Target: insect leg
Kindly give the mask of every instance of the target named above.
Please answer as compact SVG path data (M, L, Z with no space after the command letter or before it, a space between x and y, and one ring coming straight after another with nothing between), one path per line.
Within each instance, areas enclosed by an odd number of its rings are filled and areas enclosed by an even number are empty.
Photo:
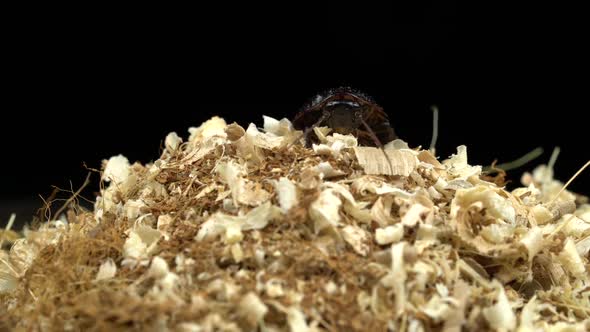
M312 126L305 128L304 132L293 141L288 147L289 147L293 144L301 139L301 137L304 137L305 145L307 145L309 135L312 130L317 127L330 116L330 112L323 112L322 116L315 122Z

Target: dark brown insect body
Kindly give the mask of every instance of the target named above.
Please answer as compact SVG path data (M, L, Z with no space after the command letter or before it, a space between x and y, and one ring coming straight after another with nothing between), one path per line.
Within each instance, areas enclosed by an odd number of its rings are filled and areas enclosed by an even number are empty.
M369 146L380 146L398 138L389 122L387 114L371 98L349 88L340 88L330 91L326 94L316 96L313 101L294 117L293 124L296 129L305 130L305 139L307 146L318 139L312 131L314 127L327 126L337 133L344 134L353 134L358 138L359 144Z

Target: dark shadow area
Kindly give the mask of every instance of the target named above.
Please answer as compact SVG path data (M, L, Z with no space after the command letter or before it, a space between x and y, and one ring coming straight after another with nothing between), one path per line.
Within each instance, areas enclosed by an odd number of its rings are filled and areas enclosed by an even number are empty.
M24 27L9 49L10 65L9 86L1 117L3 150L0 174L0 222L4 222L11 211L17 212L20 223L28 220L43 198L50 194L53 186L77 189L87 174L83 164L99 169L101 160L120 153L142 164L157 159L164 136L172 130L187 139L187 130L216 114L245 127L251 122L262 125L262 115L291 118L308 99L325 89L343 85L355 87L374 97L389 115L398 135L412 146L429 145L432 131L432 104L441 109L437 152L443 159L454 153L457 145L467 144L470 163L488 165L496 159L502 162L513 160L539 146L546 150L542 157L508 175L517 184L521 173L547 161L554 146L562 147L556 166L556 177L565 181L589 159L587 133L585 87L578 80L586 77L588 52L581 44L582 31L571 26L548 27L524 8L512 8L510 16L500 9L488 8L466 18L459 15L454 0L410 8L396 8L392 5L352 7L301 8L275 15L243 16L220 15L219 21L179 20L163 27L152 28L140 23L62 25L54 22L41 29ZM589 195L590 176L585 172L569 188ZM83 193L91 200L98 189L98 176Z

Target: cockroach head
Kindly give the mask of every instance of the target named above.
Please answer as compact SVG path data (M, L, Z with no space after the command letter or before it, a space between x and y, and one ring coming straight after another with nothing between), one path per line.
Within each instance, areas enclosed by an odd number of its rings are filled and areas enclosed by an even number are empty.
M356 89L349 87L344 86L341 87L325 90L319 93L312 98L309 102L304 105L303 110L316 108L327 100L335 97L339 97L348 96L355 99L361 100L365 103L376 103L371 97Z

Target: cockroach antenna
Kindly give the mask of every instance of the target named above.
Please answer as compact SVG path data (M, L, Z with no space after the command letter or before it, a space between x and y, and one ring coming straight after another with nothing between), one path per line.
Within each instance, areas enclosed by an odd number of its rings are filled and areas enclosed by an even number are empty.
M371 128L366 122L365 120L361 118L361 121L363 125L373 140L376 146L381 150L385 157L387 161L389 166L390 174L393 174L393 165L390 158L389 157L386 152L383 145L380 141L379 139Z

